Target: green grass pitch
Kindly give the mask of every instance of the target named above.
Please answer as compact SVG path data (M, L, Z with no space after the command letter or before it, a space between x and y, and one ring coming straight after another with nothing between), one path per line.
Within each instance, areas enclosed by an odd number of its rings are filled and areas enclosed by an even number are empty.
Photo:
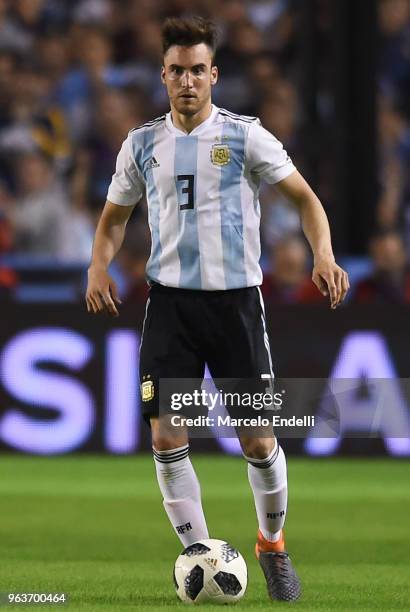
M0 592L68 592L71 602L65 607L32 606L32 610L105 611L181 611L185 606L176 599L171 578L173 563L181 548L163 509L150 456L118 458L79 456L44 458L7 455L0 457ZM262 574L253 555L256 527L253 502L247 480L246 465L243 459L217 455L203 456L191 454L201 480L203 501L211 536L227 540L240 549L248 563L249 583L246 595L235 608L239 610L273 609L362 611L369 610L410 610L409 569L409 534L410 462L381 459L289 460L290 499L286 533L288 546L303 583L303 598L295 604L274 603L267 599ZM219 606L205 605L208 610Z

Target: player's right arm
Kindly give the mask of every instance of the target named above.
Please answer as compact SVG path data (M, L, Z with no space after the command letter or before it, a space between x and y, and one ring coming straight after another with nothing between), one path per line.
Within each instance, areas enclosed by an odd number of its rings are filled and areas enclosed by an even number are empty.
M93 247L91 264L88 271L88 285L86 295L87 310L91 313L108 312L113 316L118 316L117 306L120 302L115 283L109 274L108 269L111 262L121 247L124 237L126 225L134 207L141 198L144 190L144 182L136 163L132 145L132 131L124 141L117 158L116 167L108 192L107 200L97 226Z
M121 303L118 296L116 284L108 272L108 267L121 246L124 238L126 225L134 206L119 206L107 200L97 226L93 247L91 264L88 270L88 283L86 297L87 311L94 314L105 311L116 317L119 314L116 305Z

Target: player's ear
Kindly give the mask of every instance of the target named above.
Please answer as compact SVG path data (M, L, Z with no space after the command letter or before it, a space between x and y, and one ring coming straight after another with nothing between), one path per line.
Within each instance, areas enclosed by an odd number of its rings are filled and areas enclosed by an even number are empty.
M161 80L164 85L165 83L165 70L164 66L162 66L161 71Z
M217 83L218 79L218 70L217 66L212 66L211 69L211 85L215 85Z

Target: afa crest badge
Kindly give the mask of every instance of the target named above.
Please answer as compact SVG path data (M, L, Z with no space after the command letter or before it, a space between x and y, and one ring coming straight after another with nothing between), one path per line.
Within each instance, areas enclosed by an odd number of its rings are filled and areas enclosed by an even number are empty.
M211 153L211 160L213 164L219 166L223 166L229 164L231 160L230 150L228 145L220 144L216 144L212 146Z
M153 399L154 395L154 385L152 380L147 380L141 384L141 391L142 401L149 401Z

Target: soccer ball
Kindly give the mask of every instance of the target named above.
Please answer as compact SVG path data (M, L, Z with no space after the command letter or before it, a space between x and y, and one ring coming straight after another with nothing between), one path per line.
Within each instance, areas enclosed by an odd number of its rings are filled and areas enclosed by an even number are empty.
M187 603L198 603L208 601L225 604L238 601L244 595L247 585L247 567L245 561L239 551L226 542L218 539L203 539L185 548L176 560L174 571L174 582L177 594L181 600Z

